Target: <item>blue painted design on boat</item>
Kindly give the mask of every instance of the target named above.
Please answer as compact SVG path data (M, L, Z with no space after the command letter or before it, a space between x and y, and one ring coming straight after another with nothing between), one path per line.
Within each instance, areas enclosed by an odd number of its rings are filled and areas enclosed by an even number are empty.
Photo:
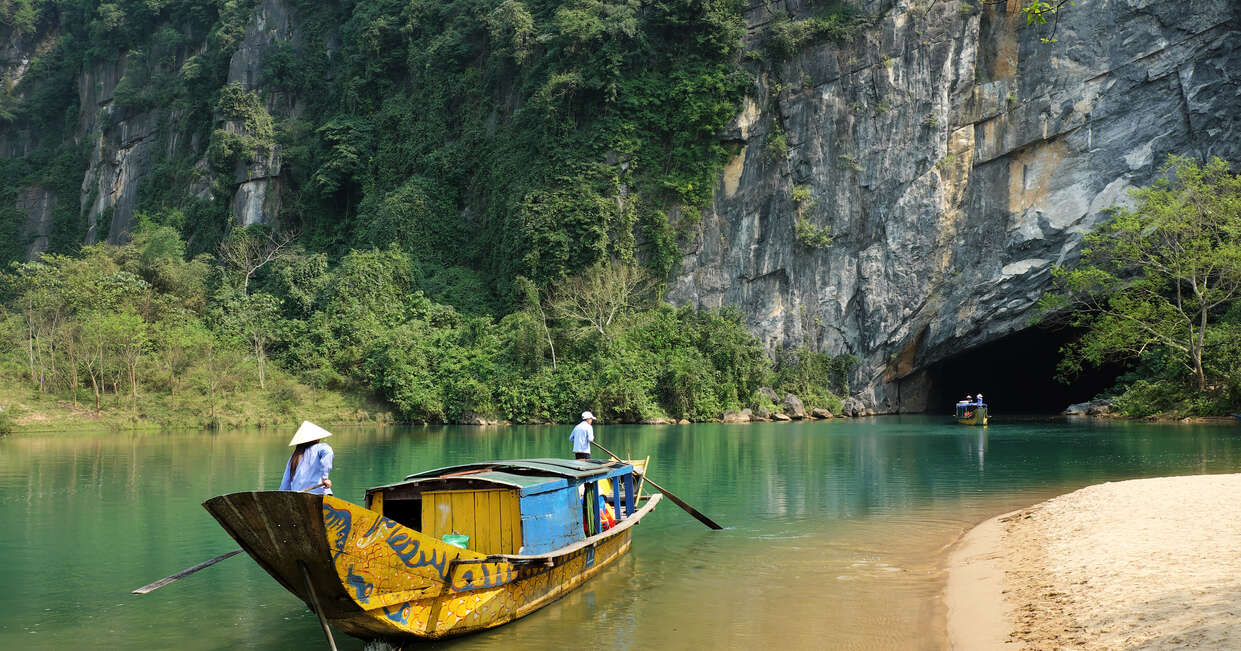
M327 529L336 535L330 540L334 551L333 562L342 553L351 528L351 515L347 510L335 509L325 503L323 507L324 515L324 522Z
M348 568L346 580L349 585L355 589L355 598L362 603L368 603L369 597L373 590L373 585L366 582L364 578L358 575L353 573L353 565Z
M381 607L384 614L389 620L404 625L408 625L408 620L411 610L411 605L407 602L402 604L394 611L389 610L385 605Z

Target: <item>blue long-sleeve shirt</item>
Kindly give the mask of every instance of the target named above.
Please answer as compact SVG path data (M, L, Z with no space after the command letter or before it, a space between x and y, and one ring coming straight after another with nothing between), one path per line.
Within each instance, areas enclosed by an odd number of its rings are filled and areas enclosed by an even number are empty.
M280 490L304 491L319 484L324 480L328 478L333 466L334 452L328 444L319 442L307 448L295 472L291 475L288 461L281 482ZM307 492L315 494L332 494L331 490L320 486Z
M573 444L573 451L576 453L589 453L591 450L591 443L594 439L593 432L593 428L589 422L582 421L570 432L570 438Z

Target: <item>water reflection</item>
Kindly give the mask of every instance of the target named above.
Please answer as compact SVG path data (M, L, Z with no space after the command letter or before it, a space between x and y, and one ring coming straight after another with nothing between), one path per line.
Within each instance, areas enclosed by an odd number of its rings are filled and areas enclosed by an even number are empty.
M1241 454L1234 427L1030 421L967 428L936 418L894 417L791 425L597 427L600 442L618 452L652 458L651 476L729 529L712 533L667 503L636 529L632 554L569 597L511 626L427 648L573 649L590 639L615 648L941 648L939 591L943 548L975 521L1092 483L1133 477L1238 471ZM100 647L300 649L322 643L314 615L245 557L237 557L143 598L127 594L136 587L236 546L198 504L216 493L276 487L288 452L288 432L242 431L221 433L126 434L18 436L0 440L1 585L13 587L0 595L0 648L60 648L88 641ZM357 500L366 487L395 480L418 470L485 459L568 455L567 427L393 428L338 430L332 441L337 453L334 487L340 497ZM343 649L359 645L340 635Z

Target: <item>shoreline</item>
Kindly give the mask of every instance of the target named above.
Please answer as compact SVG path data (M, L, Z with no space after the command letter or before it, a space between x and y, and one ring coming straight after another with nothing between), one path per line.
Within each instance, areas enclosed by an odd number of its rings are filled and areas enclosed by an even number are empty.
M1021 509L990 518L966 532L949 551L943 600L946 608L948 648L960 651L1037 648L1112 649L1241 648L1241 542L1241 474L1214 474L1128 480L1094 485Z
M188 422L165 423L124 413L106 411L99 415L88 414L81 410L66 409L64 413L49 415L45 411L35 412L27 408L17 417L12 419L13 429L7 434L30 434L54 432L83 432L106 431L114 432L157 431L176 429L213 429L209 427ZM285 419L281 418L259 419L252 422L231 422L217 429L272 429L294 425L303 420L316 420L329 425L349 427L362 426L387 427L433 427L454 426L479 428L525 426L572 426L573 422L516 423L504 421L435 423L403 422L388 417L389 412L377 411L347 419L310 416ZM824 422L882 417L928 415L924 413L879 413L857 416L835 415L825 418L808 416L797 419L775 419L740 421L724 419L709 421L676 421L667 419L626 422L622 421L599 423L603 425L679 426L702 424L766 424ZM1238 424L1235 418L1224 416L1148 418L1130 418L1115 416L1086 416L1051 414L1038 416L1047 420L1121 422L1159 424L1234 426Z

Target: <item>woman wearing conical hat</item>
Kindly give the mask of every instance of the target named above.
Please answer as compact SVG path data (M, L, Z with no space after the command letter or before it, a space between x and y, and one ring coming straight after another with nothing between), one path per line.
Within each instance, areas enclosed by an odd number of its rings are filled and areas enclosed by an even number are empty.
M329 476L332 469L334 454L332 447L321 441L332 434L309 421L303 421L288 445L296 447L288 462L281 483L280 489L318 494L332 494Z

